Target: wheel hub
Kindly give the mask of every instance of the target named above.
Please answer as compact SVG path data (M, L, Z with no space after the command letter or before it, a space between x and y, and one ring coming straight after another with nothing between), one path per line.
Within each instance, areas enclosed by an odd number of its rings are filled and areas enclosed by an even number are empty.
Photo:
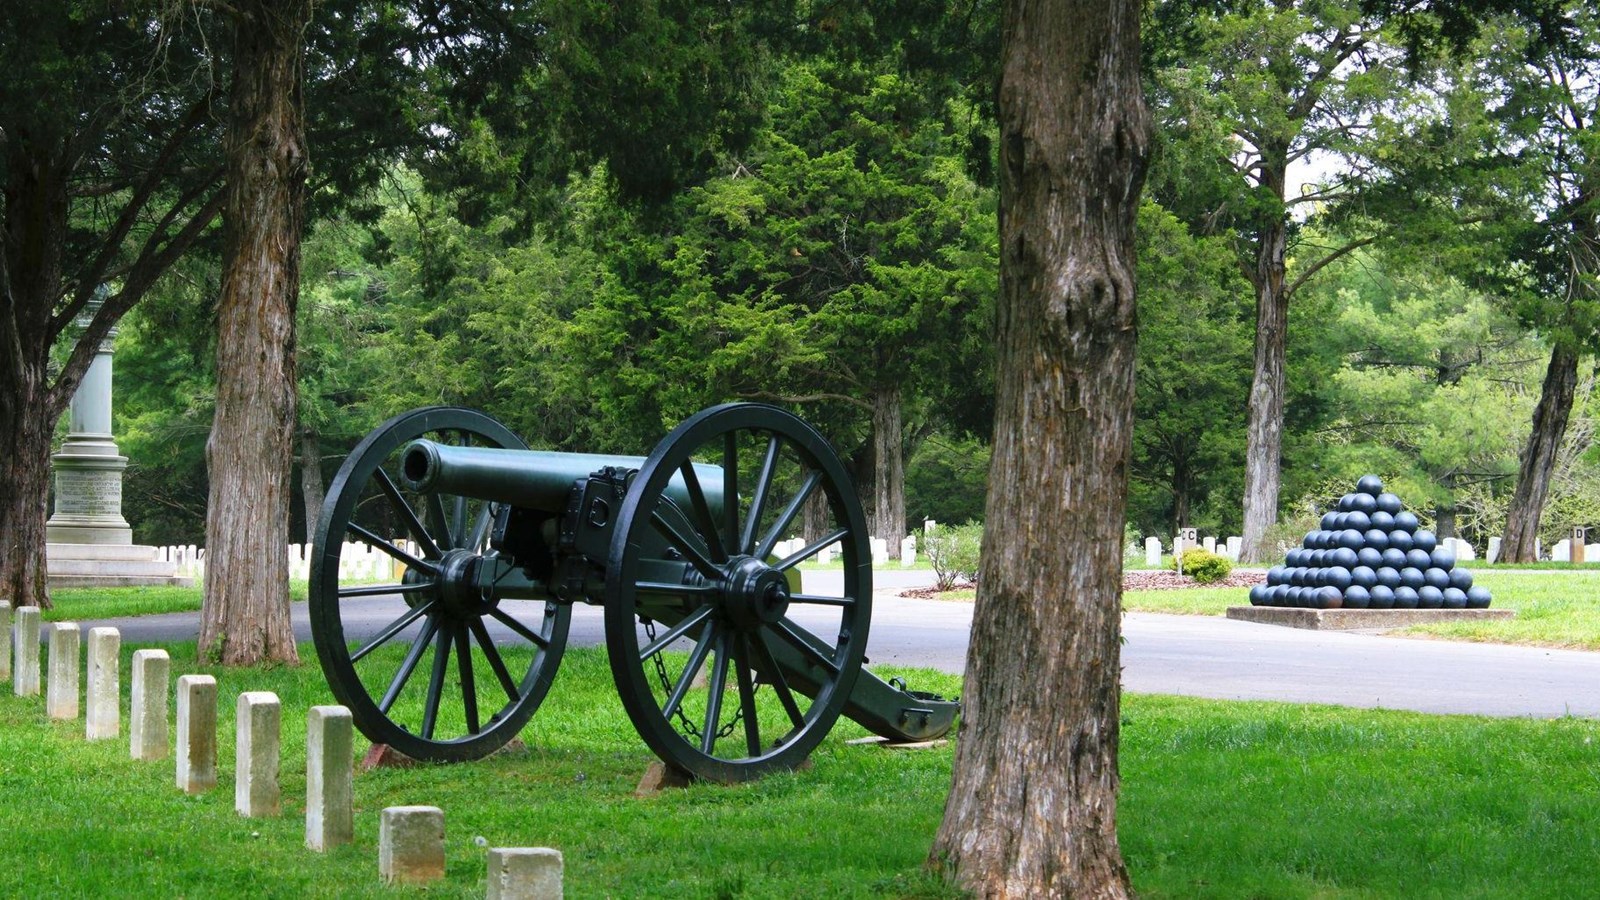
M439 569L437 590L442 609L459 617L481 616L490 603L482 594L477 585L477 572L481 557L469 550L457 549L448 551L437 564Z
M750 630L777 622L787 614L790 601L790 589L784 573L753 557L736 557L731 560L724 586L723 605L729 619L745 629Z

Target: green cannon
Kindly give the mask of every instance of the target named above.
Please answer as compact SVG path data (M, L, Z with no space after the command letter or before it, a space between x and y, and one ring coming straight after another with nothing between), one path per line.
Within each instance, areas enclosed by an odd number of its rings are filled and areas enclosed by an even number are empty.
M480 758L507 744L527 723L550 689L566 645L575 603L600 607L610 669L624 708L642 739L667 765L698 778L730 783L796 767L809 755L843 714L893 741L926 740L948 732L959 704L863 672L872 603L870 546L865 521L848 474L832 448L813 428L786 411L762 404L726 404L690 416L645 458L532 451L507 428L482 412L441 406L405 412L376 428L348 456L330 486L314 541L309 599L315 645L330 686L366 737L419 760L454 761ZM843 560L843 588L836 593L803 591L797 566L826 552ZM341 575L341 556L364 544L392 561L385 579Z

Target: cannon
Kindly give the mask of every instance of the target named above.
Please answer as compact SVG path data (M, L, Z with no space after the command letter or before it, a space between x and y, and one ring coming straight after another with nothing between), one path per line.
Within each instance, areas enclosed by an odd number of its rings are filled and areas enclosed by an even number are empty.
M601 607L610 671L623 707L641 738L666 765L695 778L732 783L799 766L843 715L894 741L926 740L948 732L959 704L863 672L872 603L870 543L851 478L826 439L799 418L775 406L743 403L717 406L688 417L644 458L535 451L488 414L439 406L406 412L383 423L357 444L330 484L312 548L309 600L314 644L331 689L367 739L423 761L463 761L482 757L511 742L547 696L566 647L574 603ZM843 560L843 589L836 593L802 591L797 566L832 548ZM340 575L343 548L362 544L389 556L391 569L378 583ZM813 539L783 541L802 524Z

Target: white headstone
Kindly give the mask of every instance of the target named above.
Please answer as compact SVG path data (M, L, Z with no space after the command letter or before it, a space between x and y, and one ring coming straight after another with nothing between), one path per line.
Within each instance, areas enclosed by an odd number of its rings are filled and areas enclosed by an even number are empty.
M1159 538L1152 536L1146 538L1144 543L1145 551L1145 565L1152 567L1157 567L1161 566L1162 546Z
M923 525L925 533L930 533L936 530L939 524L933 519L925 519Z
M869 540L872 556L872 562L875 567L885 565L888 560L888 550L887 543L884 539L877 537L871 537Z
M563 896L563 862L561 852L548 848L491 848L488 852L487 900L560 900Z
M215 786L217 778L217 686L214 677L207 675L182 675L177 681L176 776L177 786L187 794L199 794Z
M1202 539L1202 547L1209 553L1216 554L1216 540L1214 536L1207 536Z
M915 565L916 561L916 539L914 535L909 535L901 541L900 550L900 562L902 567L911 567Z
M1493 564L1498 560L1502 544L1502 537L1498 536L1494 536L1489 539L1488 546L1485 558L1488 563Z
M247 691L238 695L236 716L235 807L238 813L247 817L276 816L281 810L281 796L279 784L281 704L276 693L263 691Z
M115 738L120 735L120 673L119 669L120 633L115 627L93 627L88 633L86 712L86 739L91 740Z
M1226 541L1226 555L1232 560L1236 562L1238 561L1242 545L1242 536L1229 536Z
M814 558L815 562L819 565L827 565L831 562L833 554L833 546L820 549Z
M170 660L167 651L156 649L139 649L132 654L131 665L130 755L134 760L153 761L164 758L169 753L170 741L168 721L168 691Z
M307 728L307 765L306 844L313 850L322 851L351 842L353 838L352 786L353 780L353 724L350 710L342 706L314 706L309 710Z
M9 680L12 676L13 639L12 628L13 611L8 600L0 596L0 633L4 634L6 645L3 653L0 653L0 680Z
M1458 539L1456 544L1457 550L1457 560L1472 561L1476 559L1476 552L1473 546L1468 542L1463 539Z
M15 696L37 696L40 691L40 631L41 613L38 606L25 606L16 609L13 630L14 659L13 674L13 685Z
M1552 561L1561 562L1570 562L1570 543L1568 539L1562 539L1553 548L1551 557Z
M46 690L47 715L52 719L73 720L79 716L79 691L80 685L79 668L80 628L76 623L60 622L52 625L47 663L48 670Z
M424 883L441 879L444 874L444 814L440 808L429 806L386 807L380 814L379 855L380 878L386 883Z

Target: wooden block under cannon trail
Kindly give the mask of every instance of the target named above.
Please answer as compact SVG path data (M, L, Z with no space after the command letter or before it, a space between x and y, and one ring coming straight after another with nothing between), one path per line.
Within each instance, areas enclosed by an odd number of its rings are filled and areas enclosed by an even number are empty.
M115 627L96 627L90 629L88 637L88 666L86 712L86 737L90 740L114 738L120 735L120 674L119 670L120 632Z
M16 609L13 631L14 656L13 677L13 688L16 696L37 696L40 692L40 608L33 606L27 606Z
M239 694L236 713L235 808L244 817L278 816L281 808L279 777L281 750L281 704L276 693L261 691L249 691Z
M486 897L490 900L560 900L563 896L563 858L558 850L547 848L491 848L488 852L488 872Z
M169 728L167 719L170 660L167 651L156 649L139 649L132 656L130 727L130 758L146 761L154 761L164 758L170 750Z
M429 806L386 807L380 813L379 860L380 877L386 883L424 883L440 879L444 876L444 814L440 808Z
M352 714L345 706L313 706L308 713L307 730L307 758L306 845L320 852L352 841L353 837L352 786L353 725Z
M207 675L185 675L178 678L177 689L176 781L179 788L189 794L199 794L216 785L217 725L217 686L214 677Z
M844 743L854 746L876 746L892 750L920 750L935 749L949 744L949 739L941 738L924 741L902 742L896 742L887 737L879 736L870 736L848 740Z
M80 628L76 623L60 622L52 626L47 664L46 707L48 716L53 719L64 720L75 720L79 713L79 666Z

